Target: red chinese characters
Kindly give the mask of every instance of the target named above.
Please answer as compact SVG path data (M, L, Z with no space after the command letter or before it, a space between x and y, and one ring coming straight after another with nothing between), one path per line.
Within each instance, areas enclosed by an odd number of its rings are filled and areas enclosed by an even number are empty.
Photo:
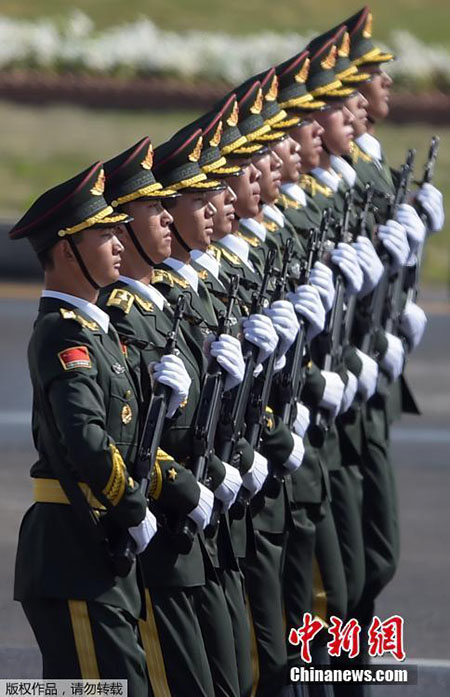
M386 653L391 653L397 660L401 661L405 659L406 655L404 648L403 632L404 626L404 620L398 614L390 617L383 622L375 615L373 619L368 632L369 655L372 657L378 656L382 656Z

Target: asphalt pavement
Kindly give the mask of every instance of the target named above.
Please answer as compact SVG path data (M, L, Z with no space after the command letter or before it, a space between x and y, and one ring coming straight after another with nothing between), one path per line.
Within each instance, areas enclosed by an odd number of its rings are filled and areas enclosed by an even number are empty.
M376 613L382 619L397 613L404 618L406 651L409 659L450 659L450 605L449 596L450 560L449 547L450 511L449 501L450 481L450 306L443 294L425 293L423 303L429 319L425 337L408 364L407 374L423 412L422 417L406 417L392 431L392 450L397 478L400 509L402 551L399 570L395 578L379 599ZM3 629L0 638L0 677L19 677L14 672L16 649L26 649L24 666L36 676L37 656L34 639L19 605L12 600L12 590L16 541L21 519L31 500L31 482L28 473L34 454L30 431L31 389L26 360L27 345L37 308L36 289L28 286L8 286L0 284L0 383L2 400L0 406L0 443L2 458L0 473L0 559L0 625Z

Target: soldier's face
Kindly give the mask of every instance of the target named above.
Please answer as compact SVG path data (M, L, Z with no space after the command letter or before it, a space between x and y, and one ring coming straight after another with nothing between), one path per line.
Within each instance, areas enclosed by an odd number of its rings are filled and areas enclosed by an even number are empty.
M234 204L236 200L236 196L231 188L227 187L224 191L213 192L208 195L209 200L213 205L215 209L213 217L213 240L220 240L226 235L231 233L233 228L233 223L235 219L235 213Z
M338 156L348 154L350 150L351 143L354 136L354 132L353 127L354 117L344 103L340 101L332 104L330 108L322 112L317 112L316 119L324 129L322 140L330 153Z
M208 199L209 194L200 192L198 193L183 193L175 202L171 212L174 223L183 240L192 249L206 250L210 243L213 231L213 220L214 208L210 203Z
M320 157L323 149L322 144L322 137L324 130L317 120L313 118L300 126L290 130L291 135L300 146L301 150L301 172L308 172L320 165Z
M280 157L272 151L254 159L254 164L261 174L259 182L261 193L261 200L267 204L272 204L278 199L281 183L281 169L282 163Z
M290 136L274 146L273 149L280 158L282 163L280 171L281 181L286 182L296 183L298 182L301 170L301 148L299 143Z
M239 218L244 217L255 217L259 212L259 204L261 196L260 186L259 182L261 175L259 171L252 162L244 166L244 173L238 177L230 177L225 180L236 195L236 200L234 205L236 214Z
M159 200L150 201L137 201L129 203L127 207L127 211L134 219L131 224L133 230L144 250L155 263L159 263L169 256L171 252L171 241L170 224L174 221L169 212L165 209ZM133 244L125 228L121 239L126 247Z
M357 137L363 134L367 131L367 123L368 115L367 110L368 102L362 93L359 93L345 100L345 104L354 117L353 127L354 131L354 136Z
M91 276L100 287L103 287L118 280L120 273L120 269L121 255L124 248L117 235L118 227L112 227L110 228L93 228L85 231L78 245L78 249L87 268ZM73 258L76 265L79 266L72 253L69 245L68 249ZM62 243L68 245L67 240Z
M372 64L363 66L364 72L372 74L372 79L368 82L362 84L359 88L362 93L368 102L367 108L369 116L373 121L377 121L385 119L389 113L389 109L390 89L393 83L392 78L378 65Z

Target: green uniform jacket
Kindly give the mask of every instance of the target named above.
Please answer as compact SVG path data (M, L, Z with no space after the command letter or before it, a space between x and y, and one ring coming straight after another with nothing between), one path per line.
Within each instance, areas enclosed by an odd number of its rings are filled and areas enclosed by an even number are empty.
M377 222L384 223L388 217L388 213L391 197L396 193L392 173L384 157L380 165L372 158L364 152L354 143L348 160L357 172L357 179L356 188L361 192L367 183L373 183L375 190L374 202L377 208L376 215ZM389 398L386 403L387 417L390 422L399 418L402 412L419 414L420 412L404 375L402 375L397 382L390 387Z
M156 486L157 496L155 512L166 515L173 528L177 521L181 520L197 505L199 497L198 486L191 472L178 463L183 461L192 448L190 427L198 401L202 366L199 367L183 333L180 329L177 341L177 348L192 381L187 404L170 420L166 420L166 426L160 446L170 456L163 454L157 458L157 467L160 480ZM109 315L126 347L127 359L131 370L141 388L144 405L148 404L150 390L147 365L160 359L173 324L173 312L169 305L161 310L147 298L141 296L135 288L123 282L119 282L101 292L99 304ZM170 540L170 531L163 525L142 556L145 582L150 587L172 586L189 587L203 584L205 579L203 562L199 539L195 537L194 545L188 554L178 554Z
M57 479L51 463L54 459L50 441L63 464L76 480L85 482L98 500L107 509L101 517L113 545L119 534L140 522L145 514L146 502L132 476L139 425L139 407L136 389L125 363L116 332L111 326L107 335L91 318L69 304L52 298L45 298L40 301L39 313L28 349L29 365L33 387L33 436L39 458L31 470L31 477ZM42 597L94 600L118 606L139 617L141 600L136 579L136 566L126 578L116 578L95 541L87 537L71 505L56 503L35 503L27 512L21 526L16 563L15 598L19 600Z

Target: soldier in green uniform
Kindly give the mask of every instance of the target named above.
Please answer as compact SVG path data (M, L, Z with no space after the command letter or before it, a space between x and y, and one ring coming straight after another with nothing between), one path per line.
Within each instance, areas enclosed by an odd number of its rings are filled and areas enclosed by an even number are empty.
M191 284L189 268L192 268L190 262L190 252L186 253L186 247L191 251L194 244L200 252L206 251L208 244L208 240L203 239L196 234L192 226L184 225L180 213L177 214L176 205L171 211L174 217L178 233L182 239L182 244L177 240L179 244L174 247L171 255L175 254L178 259L174 258L166 260L164 266L170 268L170 275L174 278L179 275ZM265 685L268 690L268 685L272 684L274 690L277 684L280 690L285 681L285 659L281 658L278 664L278 656L285 651L284 642L284 633L282 629L278 632L278 626L282 627L281 622L281 610L277 616L277 633L275 639L271 638L271 644L277 652L276 655L272 652L267 651L268 645L268 631L265 645L258 645L258 649L261 653L260 668L261 676L267 680L267 675L272 682ZM274 435L280 430L269 425L269 432L272 442L272 449L278 448L278 459L283 462L287 460L292 447L293 440L290 438L290 443L285 445L281 449L280 435ZM195 309L204 317L209 315L208 307L210 302L204 300L204 294L203 285L200 278L197 287L199 295L192 300L193 305L195 304ZM260 616L257 616L257 621L260 626L256 626L257 632L262 625L264 620L264 627L271 627L270 622L271 615L276 615L273 611L273 593L270 597L272 598L271 608L268 608L268 616L262 617L264 613L260 612ZM254 324L260 322L264 327L271 326L270 321L266 318L259 319L258 315L255 318L250 320L250 325L244 327L244 334L250 335ZM173 170L164 171L163 166L160 170L157 162L156 169L157 176L162 179L164 184L170 182L173 176ZM267 332L263 336L259 332L253 336L253 340L259 347L263 346ZM234 184L243 182L246 175L244 172L240 177L231 177L227 180ZM255 606L252 602L252 597L253 587L249 593L250 597L250 603L254 621L255 617L254 610ZM275 582L279 584L276 580L278 573L279 563L277 568L274 567L272 576ZM255 559L263 558L259 549ZM258 593L261 595L261 583L259 583ZM246 579L248 588L248 576L246 567ZM262 450L263 454L267 454L263 445ZM256 565L252 560L252 568L254 569ZM247 149L248 145L242 145L243 149ZM276 346L277 337L272 345ZM231 255L225 248L225 254ZM203 302L203 310L199 308ZM258 613L261 608L256 607ZM239 148L234 152L238 152L241 148ZM257 145L256 150L261 148ZM277 663L275 664L275 658L277 658ZM269 356L266 350L265 355ZM225 274L224 279L227 279ZM262 683L264 686L264 679ZM255 101L255 97L252 102Z
M166 666L177 655L177 674L166 669L167 681L173 693L185 695L210 690L202 674L205 664L209 662L214 693L232 697L240 693L232 625L222 588L202 541L196 538L194 546L188 555L174 555L170 537L160 532L160 545L151 546L144 558L145 577L161 638L162 654ZM134 213L134 222L126 225L124 268L120 286L106 291L105 304L120 331L131 342L146 342L148 347L140 348L138 361L134 361L134 372L139 375L141 362L147 365L155 351L155 344L161 346L170 327L171 308L155 286L148 283L153 275L153 266L170 255L172 242L170 228L173 219L160 203L167 204L170 191L156 184L150 167L142 171L142 151L149 139L145 140L106 164L108 194L115 205ZM192 428L199 401L200 391L206 363L202 348L191 338L191 327L187 322L177 344L192 380L188 399L181 413L166 430L162 443L167 450L188 465L193 458ZM207 473L206 479L217 497L224 504L232 502L233 487L238 489L241 478L231 479L235 470L215 458L215 469ZM182 502L172 499L173 512L185 515L185 508L181 508ZM123 307L124 298L131 295L135 300L136 308L134 313L130 303ZM181 470L192 479L196 488L205 489L186 468ZM186 613L186 602L180 603L180 598L192 600L193 609ZM148 300L154 299L143 314L142 295ZM158 574L153 573L154 558L159 558ZM196 206L195 184L190 187ZM216 354L219 361L224 358L221 348ZM207 545L214 558L218 551ZM115 302L119 294L122 308ZM243 605L239 614L246 616ZM185 494L190 495L190 483ZM201 664L196 659L203 655ZM173 464L169 464L174 477ZM194 675L197 683L191 683Z
M43 655L43 678L106 678L127 679L130 694L146 697L148 690L144 653L137 638L137 624L143 608L136 563L127 571L119 571L114 554L124 535L131 535L138 553L143 551L156 531L156 521L132 475L139 425L139 397L125 362L117 335L106 314L95 306L99 288L118 279L122 246L115 234L118 225L130 219L123 213L116 214L104 199L104 173L100 162L42 195L10 232L12 239L28 237L44 268L45 285L28 353L33 390L33 433L38 459L32 468L35 502L22 521L16 562L15 598L21 602Z
M157 535L142 558L146 588L147 620L140 625L154 694L163 694L168 691L178 694L213 694L214 677L210 673L207 647L203 640L198 616L199 588L205 585L204 551L196 534L189 553L179 554L176 544L177 528L186 515L198 523L200 530L208 519L199 515L212 494L193 475L188 469L174 462L174 458L184 461L191 447L190 427L198 398L204 358L188 335L181 330L176 344L179 355L162 357L159 365L167 360L173 372L183 357L190 383L189 396L179 414L170 414L161 445L172 455L160 451L155 468L158 478L153 487L158 491L157 508L159 516L168 519L168 525L162 524ZM147 366L160 358L173 322L172 312L162 296L150 283L154 265L170 254L171 241L170 226L172 219L161 203L176 196L176 192L162 188L155 180L151 171L153 152L149 138L144 139L105 164L107 186L106 195L115 207L133 214L133 222L127 223L122 235L125 248L119 282L105 289L101 301L126 345L128 361L135 376L142 386L143 400L147 400L150 389ZM224 480L224 467L219 462L216 471L211 474L214 489ZM170 665L176 655L177 671L170 670ZM175 378L180 382L184 379L181 373ZM227 694L234 695L237 691L231 688Z
M389 401L395 403L396 399L386 401L387 396L379 391L367 406L366 421L366 455L364 463L364 529L366 553L367 582L358 612L364 621L369 621L373 613L373 600L394 574L398 562L399 546L395 481L389 454ZM394 191L393 179L380 145L373 134L376 121L385 118L389 110L388 101L389 89L392 81L381 68L382 64L393 59L392 54L383 52L372 41L372 15L366 7L345 22L350 34L351 45L350 58L359 69L370 75L370 79L361 84L360 89L367 101L368 119L366 123L355 120L356 134L349 161L355 169L361 186L369 182L374 184L377 209L377 221L383 225L388 217L388 202ZM409 204L401 204L397 220L404 226L407 237L393 236L389 239L383 230L389 225L394 226L395 222L389 222L383 227L379 225L378 234L393 260L393 264L400 265L405 262L405 255L409 252L408 245L414 250L423 238L424 231L417 216ZM390 380L399 375L404 362L403 347L396 337L385 334L380 349L385 355L385 364L390 360ZM402 322L408 341L416 345L412 337L419 341L425 325L425 315L415 304L411 302L403 316L411 319ZM402 377L396 390L398 396L400 385L405 409L417 410L405 382ZM431 193L435 212L439 211L439 192L433 187L425 187L425 201Z

